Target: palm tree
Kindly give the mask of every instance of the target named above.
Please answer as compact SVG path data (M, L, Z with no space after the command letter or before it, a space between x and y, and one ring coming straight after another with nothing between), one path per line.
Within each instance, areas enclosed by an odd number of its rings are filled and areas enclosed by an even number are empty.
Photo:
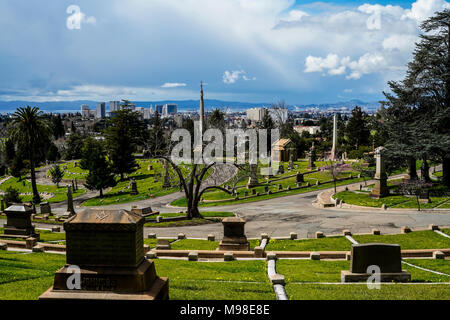
M38 153L38 148L42 141L46 141L50 134L50 129L43 117L43 113L36 107L27 106L26 108L18 108L13 116L14 118L12 125L11 135L14 141L20 145L22 145L28 152L28 158L30 162L31 179L33 195L33 202L36 204L40 203L40 197L37 189L35 173L36 157L34 156Z

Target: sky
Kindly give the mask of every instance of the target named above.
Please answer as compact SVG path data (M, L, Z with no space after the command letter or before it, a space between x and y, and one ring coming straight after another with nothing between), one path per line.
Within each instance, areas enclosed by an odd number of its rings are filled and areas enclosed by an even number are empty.
M443 0L392 1L386 0L364 1L253 0L47 0L1 0L0 8L0 100L53 101L93 100L104 101L125 99L143 101L199 99L200 80L205 83L205 98L247 102L275 102L284 100L289 104L327 103L357 99L370 102L380 100L388 89L387 81L402 79L419 35L421 22L443 8L450 7L450 3Z

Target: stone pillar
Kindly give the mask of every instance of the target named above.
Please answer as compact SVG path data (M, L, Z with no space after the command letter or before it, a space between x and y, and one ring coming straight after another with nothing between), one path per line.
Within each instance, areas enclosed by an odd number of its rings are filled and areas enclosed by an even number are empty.
M337 158L337 114L334 114L333 119L333 144L330 157L331 160L336 160Z
M294 157L292 152L291 152L289 157L289 161L288 168L286 169L290 170L288 171L293 170L294 166L293 159Z
M67 213L70 217L71 216L75 215L75 212L73 204L72 189L72 188L70 185L66 187L68 188L67 192Z
M314 150L312 147L308 153L308 164L307 169L310 170L314 170L316 168L314 160Z
M165 161L164 164L165 173L164 176L163 188L170 188L169 173L169 165L168 161Z
M390 194L387 185L387 176L386 174L383 154L384 147L380 147L375 150L376 156L376 172L374 178L375 184L369 197L376 198L381 198Z
M247 186L247 189L260 185L259 184L257 176L257 171L258 165L256 164L250 164L250 175Z

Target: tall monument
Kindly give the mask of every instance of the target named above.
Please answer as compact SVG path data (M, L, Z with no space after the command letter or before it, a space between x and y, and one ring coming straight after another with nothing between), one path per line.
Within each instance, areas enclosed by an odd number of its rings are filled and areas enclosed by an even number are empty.
M337 158L337 114L334 114L333 119L333 139L332 141L333 143L331 152L330 157L331 160L336 160Z
M383 153L384 147L379 147L375 150L376 156L376 172L374 177L375 183L371 193L370 197L379 199L385 196L389 196L389 190L387 186L387 175L385 169L384 157Z
M202 134L203 134L205 130L205 126L204 109L204 100L203 85L201 81L201 88L200 105L200 127Z

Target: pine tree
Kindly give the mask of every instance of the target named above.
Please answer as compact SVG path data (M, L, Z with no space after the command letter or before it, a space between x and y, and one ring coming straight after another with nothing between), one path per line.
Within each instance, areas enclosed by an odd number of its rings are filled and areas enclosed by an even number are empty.
M82 158L80 161L80 167L85 170L88 170L89 172L86 178L85 186L90 190L98 190L100 194L100 197L103 197L103 189L115 186L117 182L115 180L113 171L110 164L106 159L106 155L102 143L91 138L86 138L82 151Z

